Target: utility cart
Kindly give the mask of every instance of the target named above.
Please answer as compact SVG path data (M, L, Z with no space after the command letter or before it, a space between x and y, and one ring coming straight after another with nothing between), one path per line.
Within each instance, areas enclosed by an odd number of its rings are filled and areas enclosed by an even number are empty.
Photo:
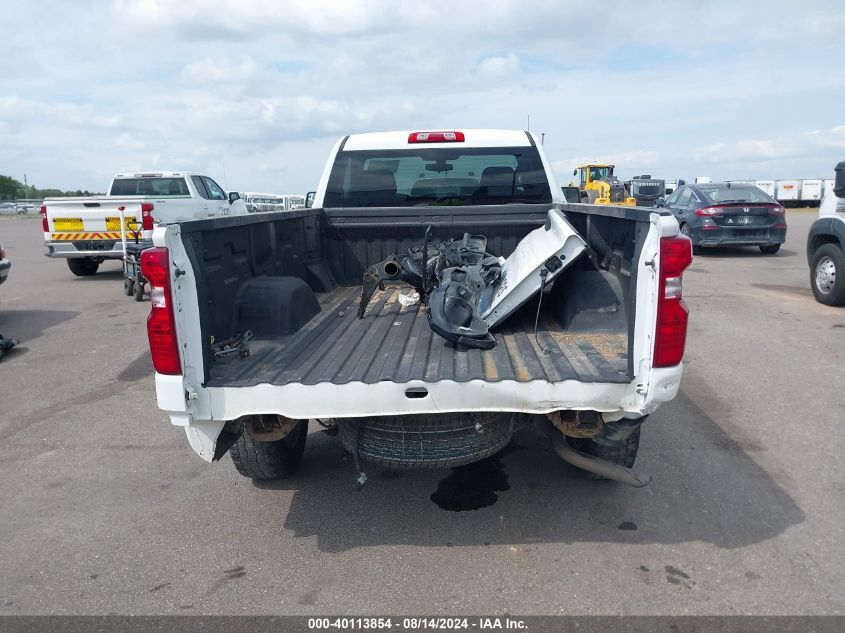
M143 240L141 228L134 217L124 218L124 207L118 207L121 214L121 236L123 252L124 295L129 296L134 296L135 300L139 302L143 300L145 285L148 281L142 276L140 261L142 251L153 246L151 240Z

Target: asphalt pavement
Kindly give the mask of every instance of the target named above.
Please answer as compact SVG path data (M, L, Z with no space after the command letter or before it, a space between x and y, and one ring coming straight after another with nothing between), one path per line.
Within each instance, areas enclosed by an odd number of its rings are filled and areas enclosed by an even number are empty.
M845 403L845 309L818 305L811 294L804 243L814 212L788 212L788 241L776 256L762 256L756 248L711 249L696 258L684 281L691 318L681 395L645 424L637 467L655 476L643 490L591 479L558 459L531 429L520 430L506 452L476 468L428 473L373 471L363 492L353 491L353 468L337 441L312 424L301 473L285 482L256 485L238 475L228 457L211 466L195 456L182 433L157 409L144 325L150 304L123 297L119 262L106 262L94 278L75 278L63 261L43 257L39 219L0 218L0 238L13 264L8 282L0 288L0 332L22 342L0 362L0 562L0 614L845 614L845 490L843 470Z

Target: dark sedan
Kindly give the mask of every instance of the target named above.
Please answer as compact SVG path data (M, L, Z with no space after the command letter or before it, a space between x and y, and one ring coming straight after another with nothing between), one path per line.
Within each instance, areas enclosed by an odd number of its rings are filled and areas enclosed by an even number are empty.
M786 230L785 210L779 203L755 186L748 184L722 183L684 185L656 205L671 211L676 217L680 225L680 231L692 240L694 251L699 252L702 246L733 245L757 245L763 254L775 254L785 240Z

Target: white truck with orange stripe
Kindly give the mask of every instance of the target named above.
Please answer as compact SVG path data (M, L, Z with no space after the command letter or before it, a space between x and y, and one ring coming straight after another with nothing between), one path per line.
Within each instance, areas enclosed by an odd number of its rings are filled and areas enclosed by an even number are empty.
M210 177L191 172L146 172L116 174L111 183L108 195L79 198L46 198L41 209L46 257L66 259L71 272L78 276L94 275L104 259L122 259L124 239L152 244L153 226L190 220L248 213L246 207L236 191L228 194Z

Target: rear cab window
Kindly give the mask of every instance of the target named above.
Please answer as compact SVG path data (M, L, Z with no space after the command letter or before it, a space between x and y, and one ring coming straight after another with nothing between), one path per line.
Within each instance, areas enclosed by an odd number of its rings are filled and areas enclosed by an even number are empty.
M157 197L180 196L189 196L190 192L183 177L141 177L137 178L117 178L113 180L109 196L153 196Z
M551 203L553 196L537 149L533 147L449 148L416 147L402 150L364 150L339 152L332 167L324 203L325 207L348 207L436 205L451 206L520 203Z
M715 204L748 202L746 203L775 203L775 200L760 189L756 187L747 187L705 186L699 186L699 189Z

